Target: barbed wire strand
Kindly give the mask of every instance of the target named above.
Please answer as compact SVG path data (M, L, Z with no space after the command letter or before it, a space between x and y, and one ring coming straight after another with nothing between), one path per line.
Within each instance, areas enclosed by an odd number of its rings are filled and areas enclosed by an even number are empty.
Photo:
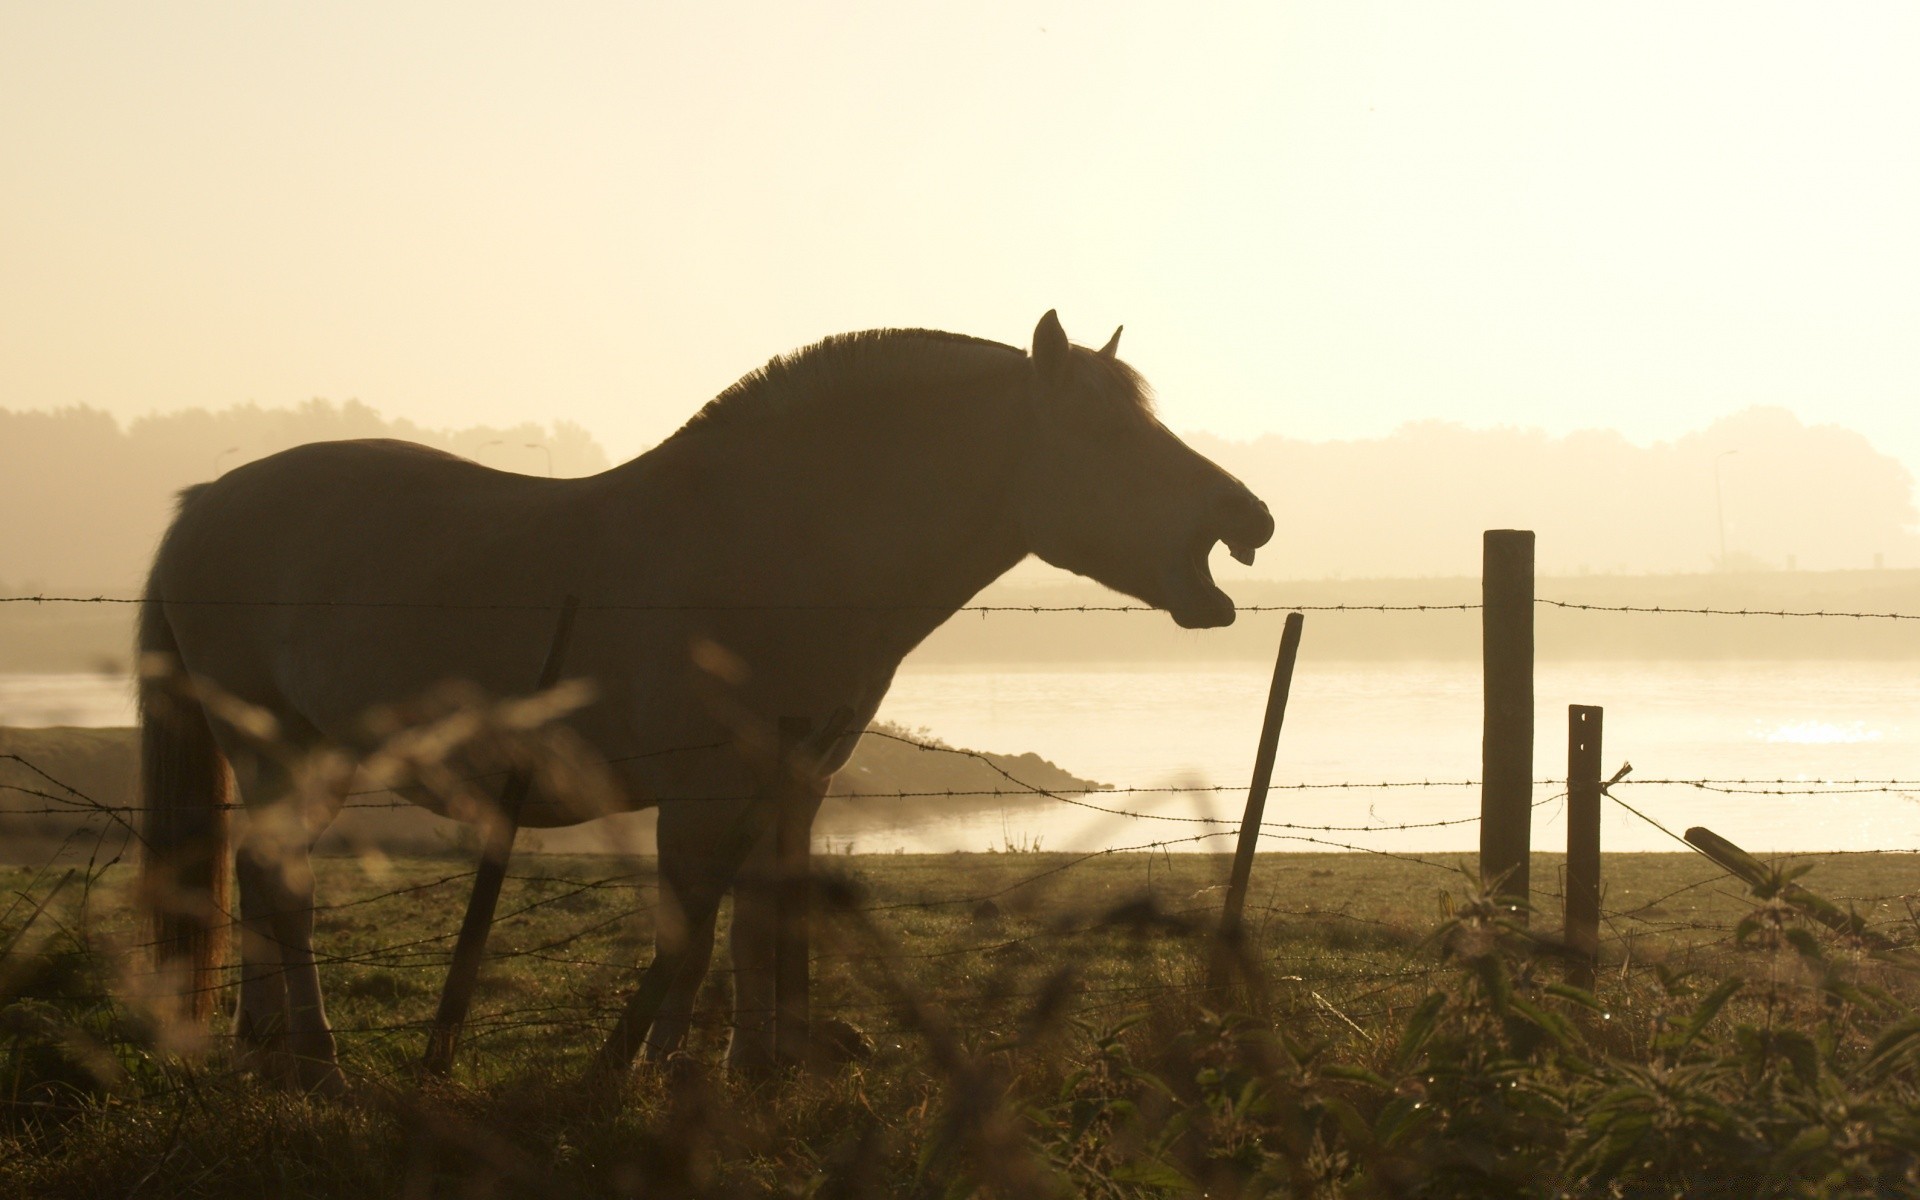
M1150 613L1164 611L1146 604L972 604L955 607L928 604L820 603L754 604L706 603L601 603L581 603L582 611L687 613L702 612L903 612L908 611L1025 614L1060 613ZM1920 614L1886 611L1733 608L1709 606L1604 604L1535 597L1535 605L1582 612L1751 618L1920 621ZM160 597L160 604L188 607L264 607L414 609L434 611L506 611L551 612L551 602L458 602L368 599L178 598ZM1398 603L1339 602L1311 604L1245 604L1236 607L1242 613L1329 612L1407 613L1480 611L1482 604L1469 602ZM0 604L78 604L137 605L149 602L146 597L36 593L0 597Z

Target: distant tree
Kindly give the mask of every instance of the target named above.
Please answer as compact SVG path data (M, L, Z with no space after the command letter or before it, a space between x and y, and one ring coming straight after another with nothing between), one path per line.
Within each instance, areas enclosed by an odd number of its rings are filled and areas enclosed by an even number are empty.
M85 407L50 411L0 409L0 502L8 516L0 525L0 561L9 580L33 580L46 590L128 591L138 585L150 554L172 511L172 497L184 487L281 450L313 441L380 437L408 440L458 453L497 468L535 474L570 476L594 473L610 466L606 453L585 429L571 422L437 430L386 417L357 400L339 404L317 398L290 408L264 408L251 404L215 411L194 409L139 418L123 428L110 414Z
M1238 443L1201 435L1189 439L1265 498L1281 522L1275 543L1261 553L1261 569L1288 578L1469 575L1477 571L1481 529L1530 528L1539 532L1539 569L1549 573L1710 571L1720 566L1719 514L1724 507L1727 567L1738 569L1850 569L1920 565L1912 476L1900 461L1878 451L1860 434L1832 425L1807 425L1783 408L1750 408L1673 441L1637 446L1616 432L1596 429L1553 438L1541 431L1509 428L1478 430L1440 421L1409 424L1386 438L1316 443L1276 436Z

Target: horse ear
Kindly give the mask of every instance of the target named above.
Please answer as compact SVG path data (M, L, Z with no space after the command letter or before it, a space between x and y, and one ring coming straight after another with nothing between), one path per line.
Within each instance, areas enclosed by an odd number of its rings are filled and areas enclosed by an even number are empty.
M1032 358L1041 377L1049 380L1058 378L1065 370L1070 354L1070 346L1055 310L1049 310L1038 322L1033 337Z
M1099 352L1102 357L1112 359L1117 356L1117 348L1124 325L1117 327L1110 339Z

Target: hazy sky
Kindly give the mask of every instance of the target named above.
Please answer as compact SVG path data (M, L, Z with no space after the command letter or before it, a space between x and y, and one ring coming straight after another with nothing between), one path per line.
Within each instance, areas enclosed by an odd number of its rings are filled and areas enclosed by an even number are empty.
M1669 437L1756 402L1851 426L1920 468L1920 6L1712 4L981 4L127 4L0 2L0 407L94 404L120 413L331 396L438 425L573 417L624 458L670 430L704 399L770 354L849 328L927 324L1021 343L1049 306L1084 343L1127 323L1123 351L1157 386L1170 425L1246 437L1269 429L1317 439L1378 434L1416 417L1568 429L1607 424L1641 440Z

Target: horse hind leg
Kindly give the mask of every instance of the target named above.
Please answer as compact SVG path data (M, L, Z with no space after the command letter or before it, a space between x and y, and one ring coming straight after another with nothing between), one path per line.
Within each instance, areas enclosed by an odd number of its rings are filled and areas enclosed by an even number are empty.
M236 1043L236 1066L256 1074L275 1075L277 1064L284 1063L287 1050L285 1042L289 1020L287 998L278 938L274 932L268 900L273 888L268 876L277 868L244 846L236 855L235 874L239 902L240 988L232 1026Z
M726 812L724 821L706 805L665 805L659 813L657 836L661 892L657 911L656 956L678 953L684 957L647 1032L644 1053L649 1062L661 1062L681 1045L691 1025L695 1000L707 975L714 946L719 901L730 884L735 865L714 854L736 814Z
M315 836L305 800L284 767L252 753L235 758L235 772L247 810L246 832L238 839L235 875L240 891L242 962L240 998L234 1026L242 1061L275 1081L307 1091L339 1092L345 1084L337 1064L337 1046L326 1016L313 950L314 886L310 849Z

